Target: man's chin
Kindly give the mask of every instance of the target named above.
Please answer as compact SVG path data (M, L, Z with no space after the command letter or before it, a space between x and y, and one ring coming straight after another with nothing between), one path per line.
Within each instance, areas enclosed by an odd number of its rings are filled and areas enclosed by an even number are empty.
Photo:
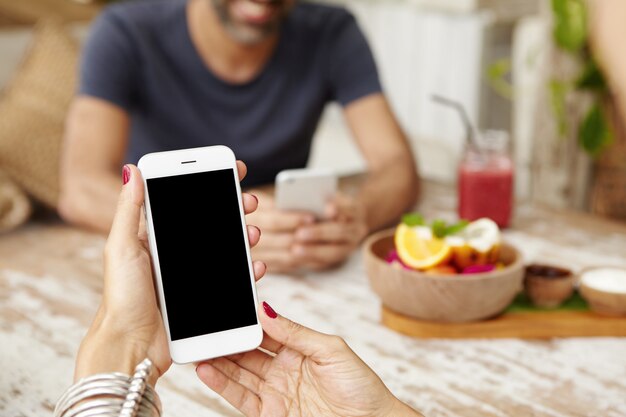
M254 27L247 25L239 25L227 24L226 29L228 33L236 42L251 46L261 43L276 33L278 29L277 25Z

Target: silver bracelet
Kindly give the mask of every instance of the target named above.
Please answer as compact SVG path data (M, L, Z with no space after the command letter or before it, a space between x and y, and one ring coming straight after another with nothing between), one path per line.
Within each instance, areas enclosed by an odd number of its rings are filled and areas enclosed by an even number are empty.
M147 358L135 367L134 374L130 381L130 386L119 415L121 417L132 417L136 416L139 410L139 406L142 401L145 389L147 385L146 380L152 368L152 362Z
M154 389L145 382L152 369L152 362L147 358L135 367L135 374L131 377L125 374L116 372L99 374L83 378L69 388L57 402L53 417L160 417L162 408L160 400Z

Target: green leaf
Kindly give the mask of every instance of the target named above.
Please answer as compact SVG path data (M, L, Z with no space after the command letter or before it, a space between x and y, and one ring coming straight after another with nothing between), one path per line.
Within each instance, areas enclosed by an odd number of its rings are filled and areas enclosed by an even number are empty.
M588 112L581 124L579 132L579 141L584 150L589 154L594 157L598 156L613 140L613 135L602 109L599 104L595 104Z
M461 231L465 229L469 223L470 222L466 220L462 220L458 222L447 227L446 230L445 234L446 236L461 232Z
M449 225L448 226L447 222L441 219L435 219L431 224L431 229L434 236L441 239L445 237L459 232L463 230L469 223L467 220L462 220L456 223Z
M504 98L510 100L512 100L514 96L514 90L512 84L505 77L511 72L511 60L507 58L497 60L488 66L487 71L487 79L494 91Z
M554 22L553 35L557 45L563 49L572 52L576 52L582 48L587 40L587 12L583 0L552 0L552 8L554 16Z
M422 215L418 213L410 213L402 216L402 223L403 223L409 226L422 226L426 224Z
M603 92L607 90L607 85L604 76L600 69L595 60L589 60L586 64L580 77L576 82L576 88L596 91Z
M446 222L440 219L436 219L432 222L431 227L433 235L437 237L438 238L442 238L446 236L446 231L448 227Z
M568 129L566 113L565 106L566 108L566 96L571 88L569 83L552 80L549 85L550 95L550 102L552 110L557 122L558 133L562 137L566 136Z

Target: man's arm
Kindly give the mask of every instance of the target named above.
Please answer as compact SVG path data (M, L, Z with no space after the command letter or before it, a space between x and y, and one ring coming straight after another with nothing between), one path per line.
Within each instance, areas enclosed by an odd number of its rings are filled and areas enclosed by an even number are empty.
M411 150L407 140L394 117L384 96L379 92L354 101L345 107L345 115L354 137L368 164L368 176L356 198L342 195L335 199L330 220L307 225L302 225L297 228L289 259L296 265L306 265L314 269L324 269L341 263L350 255L368 233L393 223L403 213L415 204L419 191L419 180Z
M396 120L384 95L379 93L367 96L347 105L344 111L348 124L369 168L368 176L358 196L358 200L365 209L366 221L369 231L373 231L388 225L415 204L419 195L420 187L419 179L411 149L405 135Z
M66 123L65 143L61 160L61 191L58 210L63 219L69 222L106 233L110 228L115 210L117 198L121 188L120 172L128 141L130 117L123 109L100 99L83 96L76 97L69 111Z

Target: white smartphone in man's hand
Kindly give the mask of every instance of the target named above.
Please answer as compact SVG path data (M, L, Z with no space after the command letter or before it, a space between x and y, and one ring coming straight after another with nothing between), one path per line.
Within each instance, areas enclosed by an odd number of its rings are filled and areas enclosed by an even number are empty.
M297 169L283 170L277 175L275 183L275 200L276 208L283 210L288 210L307 211L313 213L317 218L322 219L326 217L326 209L327 205L334 197L337 191L337 176L332 170L320 168L305 168L303 169Z
M229 148L223 145L147 154L137 163L144 179L146 224L161 312L168 337L170 353L173 361L180 364L199 361L255 349L261 344L263 333L257 315L257 296L235 156Z

